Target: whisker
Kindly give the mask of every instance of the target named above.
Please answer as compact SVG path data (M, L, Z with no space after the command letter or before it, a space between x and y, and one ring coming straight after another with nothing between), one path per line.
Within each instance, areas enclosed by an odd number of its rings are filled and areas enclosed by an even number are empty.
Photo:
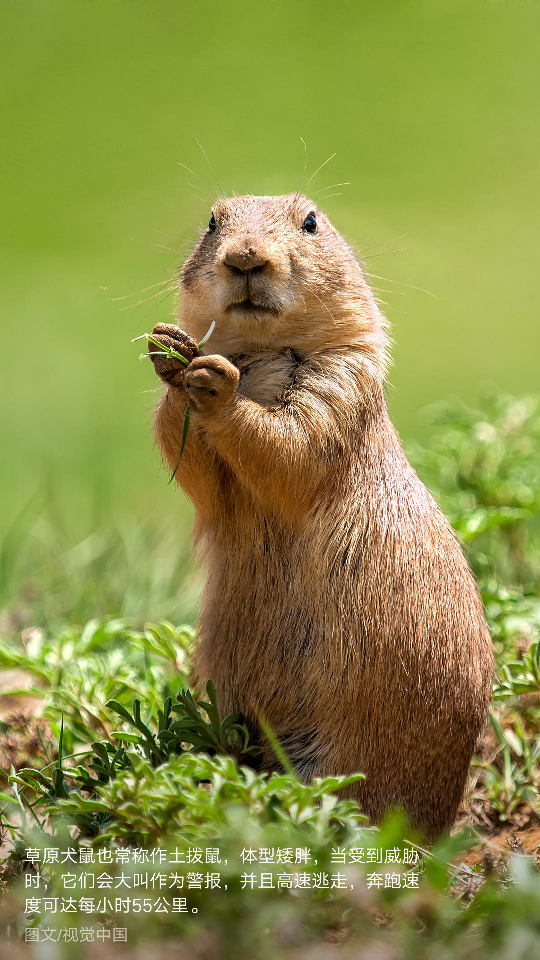
M315 197L319 194L324 192L326 190L332 189L336 187L345 185L349 185L352 183L349 181L345 181L347 182L335 183L324 188L322 188L314 193L313 192L313 197Z
M399 236L388 241L384 241L364 248L358 251L359 255L363 254L366 250L376 249L381 246L385 245L389 243L395 243L406 237L410 231L408 231L403 234Z
M304 187L304 183L307 169L307 146L304 139L301 135L300 138L304 148L304 167L300 186L295 195L292 205L293 206L295 205Z
M206 197L194 194L195 193L190 193L189 195L194 198L206 204L207 204L207 200Z
M303 301L304 309L304 313L307 314L307 307L304 295L302 293L299 289L298 291L296 291L302 300Z
M320 197L318 202L323 202L328 199L334 197L343 195L343 192L337 192L332 194L331 194Z
M134 310L141 306L145 303L160 296L164 292L161 290L139 301L135 304L131 304L121 308L119 308L123 311L129 310L133 309ZM162 302L170 296L176 289L176 283L166 294Z
M185 164L181 162L178 162L178 165L182 166L185 169L198 180L202 183L206 190L210 192L210 188L207 183L190 168Z
M303 301L304 307L304 312L307 313L307 308L305 298L301 291L299 290L298 292L300 296ZM295 279L299 280L300 279L297 274L291 273L291 276Z
M407 248L398 248L392 251L388 251L384 253L374 254L369 254L362 257L362 260L372 259L376 258L380 258L390 256L403 252L407 252Z
M170 238L173 239L182 241L183 245L186 246L188 242L185 238L175 236L175 237ZM168 237L168 234L164 233L165 232L161 231L156 228L154 228L154 232L155 232L162 236L166 238Z
M154 289L158 286L164 286L170 283L179 281L179 274L177 274L168 280L161 281L158 283L154 284L142 289L141 292L146 292L149 290Z
M132 242L137 242L143 244L151 245L155 247L163 250L170 253L174 253L176 255L180 255L180 251L169 247L162 244L158 244L154 242L142 240L136 238L132 238Z
M214 171L207 155L202 145L197 138L196 141L204 156L215 180L221 195L225 196L224 192L222 189L220 184Z
M310 177L305 186L307 188L316 175L319 173L322 168L336 156L336 152L335 152L323 162Z
M388 282L399 284L418 291L423 292L431 296L437 300L439 299L434 293L418 286L406 283L402 281L394 280L377 275L365 272L365 275Z
M154 311L159 305L169 298L172 294L176 292L176 288L172 288L160 301L154 305L150 311L143 317L141 322L147 319L150 313ZM121 308L122 310L132 309L134 314L146 301L140 301L142 302L131 307ZM147 299L154 299L152 297Z
M321 305L327 312L331 318L333 323L336 323L335 319L332 313L329 309L326 303L321 299L308 280L293 273L291 273L291 276L305 285L311 294L318 300Z
M212 196L205 191L204 191L195 184L191 183L190 181L186 181L186 184L194 188L195 189L200 191L200 193L207 197L210 201L211 205L214 201Z
M166 280L160 281L157 283L146 287L134 293L118 297L111 298L107 298L109 302L115 302L131 298L149 290L154 289L158 286L162 288L174 282L177 282L178 277L174 277ZM158 294L162 291L160 290Z

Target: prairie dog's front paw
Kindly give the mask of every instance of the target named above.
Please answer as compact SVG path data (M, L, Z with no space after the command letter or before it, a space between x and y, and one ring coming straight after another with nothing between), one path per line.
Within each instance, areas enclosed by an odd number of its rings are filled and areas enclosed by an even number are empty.
M173 386L181 387L186 366L173 357L167 357L165 352L160 356L161 350L165 351L172 348L189 362L194 358L202 354L195 340L189 335L173 324L157 323L151 334L153 340L159 341L160 346L148 340L148 350L156 373L163 381Z
M187 394L189 406L195 411L201 414L211 414L231 400L236 391L240 375L238 368L228 361L225 357L215 355L197 357L191 362L184 375L184 386Z

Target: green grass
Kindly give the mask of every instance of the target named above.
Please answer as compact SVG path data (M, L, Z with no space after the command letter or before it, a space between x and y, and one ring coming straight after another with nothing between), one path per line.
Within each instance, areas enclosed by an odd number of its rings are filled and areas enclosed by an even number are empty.
M81 626L93 616L129 617L138 626L157 615L178 622L194 623L202 575L194 570L189 540L191 513L187 510L169 521L165 520L161 509L153 509L151 517L144 522L136 516L126 514L120 521L106 510L99 511L99 525L93 529L88 525L83 532L71 528L56 508L55 499L29 502L0 542L0 621L2 634L9 635L36 625L57 630L77 624Z
M107 866L115 883L140 872L139 862L122 863L128 850L161 848L165 860L180 850L175 895L186 895L189 913L131 913L124 918L131 944L178 940L194 949L209 941L216 957L287 958L316 944L340 943L338 957L368 944L390 958L532 960L540 950L540 884L537 836L540 813L540 642L538 450L540 419L537 399L492 395L482 398L476 411L457 402L432 410L432 434L428 447L411 446L410 453L462 536L482 593L497 659L491 722L473 763L463 811L454 832L426 850L396 810L379 828L370 827L345 790L351 778L328 778L301 785L283 755L283 773L262 773L241 716L218 717L211 683L205 699L195 702L188 688L194 629L159 618L165 609L180 609L182 589L178 539L154 538L154 555L139 530L132 552L134 567L120 562L112 547L118 533L99 533L109 548L88 557L82 582L106 579L110 614L75 624L74 611L96 613L101 593L81 590L81 581L68 565L78 550L54 552L54 540L37 556L24 542L36 536L22 524L4 563L13 592L7 595L3 617L7 628L0 646L0 668L13 671L11 692L0 702L4 777L0 792L10 849L2 865L6 889L2 922L21 933L27 888L22 877L40 876L49 896L66 896L58 875L42 861L44 848L92 849L95 863L69 866L74 876L104 871L99 852L112 844L121 861ZM244 862L246 851L309 850L311 858L301 863ZM219 848L220 866L202 867L202 889L189 887L194 870L189 851ZM130 579L142 587L133 616L118 617ZM151 565L171 571L156 595L148 588ZM116 913L97 901L98 925L119 923ZM62 602L46 600L54 583L63 583ZM70 914L69 926L86 926L89 914ZM64 919L52 914L35 919L54 928ZM367 850L381 850L382 864L366 862ZM219 872L221 888L204 886L212 873ZM14 626L17 615L23 628L22 642ZM144 626L138 615L155 618Z

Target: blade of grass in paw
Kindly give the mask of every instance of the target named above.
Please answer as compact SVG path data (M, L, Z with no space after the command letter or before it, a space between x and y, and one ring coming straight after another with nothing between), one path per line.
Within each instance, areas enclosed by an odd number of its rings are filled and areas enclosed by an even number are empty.
M183 452L187 436L189 426L190 414L190 409L188 405L186 408L183 427L180 450L177 462L170 478L168 482L170 484L173 480L178 469Z
M168 359L174 358L178 360L188 367L189 361L185 358L172 347L164 348L160 342L149 334L145 333L135 338L130 342L135 342L142 339L149 341L154 345L160 348L158 351L140 355L139 359L142 360L153 355L162 354ZM170 484L174 478L178 469L185 445L189 426L190 414L190 409L187 405L184 419L180 450L178 459L172 474L168 482ZM199 349L203 347L211 335L215 327L215 321L213 321L209 329L203 338L198 344Z
M135 342L142 339L146 339L156 346L160 347L160 350L145 354L141 354L139 358L141 360L153 355L163 354L165 358L169 359L173 358L178 360L185 365L189 365L189 361L173 348L171 347L166 348L156 339L152 337L152 335L145 333L140 336L133 338L131 342ZM205 342L209 334L207 336L203 342Z
M178 469L183 452L187 436L189 426L190 414L190 409L187 405L185 414L182 434L180 450L178 459L173 472L168 482L170 484L174 478ZM201 341L198 344L199 350L205 344L213 332L215 325L215 321L213 321L208 331Z
M198 347L201 348L203 347L211 335L215 327L215 321L213 321L209 329L203 338L198 344Z

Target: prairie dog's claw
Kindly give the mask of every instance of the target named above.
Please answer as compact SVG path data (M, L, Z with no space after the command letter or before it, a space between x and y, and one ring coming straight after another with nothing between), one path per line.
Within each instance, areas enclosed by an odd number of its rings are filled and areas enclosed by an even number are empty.
M182 355L189 362L196 357L201 356L201 352L195 340L189 335L173 324L157 323L152 331L152 338L160 343L164 352L171 348ZM148 351L157 374L164 382L177 387L182 387L183 383L184 366L177 358L159 357L159 348L153 341L148 341Z
M223 356L202 356L193 360L185 371L184 384L187 394L190 407L199 413L210 415L215 412L216 408L231 400L236 391L240 375L238 368Z

